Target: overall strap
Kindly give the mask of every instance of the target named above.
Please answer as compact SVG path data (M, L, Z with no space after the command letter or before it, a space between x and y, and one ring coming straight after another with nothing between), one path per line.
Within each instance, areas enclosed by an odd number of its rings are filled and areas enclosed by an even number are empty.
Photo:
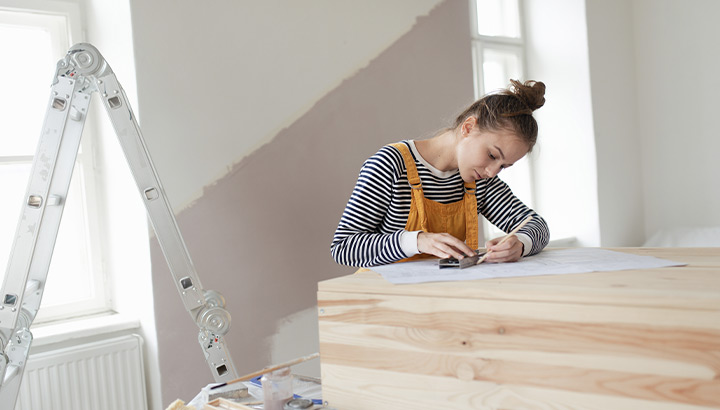
M397 149L402 154L406 169L408 181L412 189L412 194L411 209L413 204L417 207L418 215L421 222L422 231L429 232L427 225L427 217L424 204L424 197L421 180L416 167L414 158L413 158L407 145L403 143L394 143L389 145Z
M465 211L466 231L466 244L472 249L478 249L479 246L478 241L478 211L477 213L476 181L464 182L464 189L465 193L463 199Z
M403 157L406 168L407 173L408 181L410 185L413 189L422 189L421 182L417 169L415 165L415 161L406 144L402 143L394 143L389 145L399 150Z

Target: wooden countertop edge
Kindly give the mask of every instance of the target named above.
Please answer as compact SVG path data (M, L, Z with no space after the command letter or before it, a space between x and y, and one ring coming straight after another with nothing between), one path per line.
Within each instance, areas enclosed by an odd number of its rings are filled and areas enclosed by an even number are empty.
M670 298L674 305L682 305L685 309L720 310L720 247L714 248L601 248L610 250L657 257L687 263L686 266L655 269L600 272L462 281L436 282L406 285L394 285L386 281L377 273L369 271L318 282L318 292L333 292L465 298L496 300L521 300L525 301L591 304L615 304L623 303L633 306L655 307L666 304ZM677 280L687 277L688 281Z

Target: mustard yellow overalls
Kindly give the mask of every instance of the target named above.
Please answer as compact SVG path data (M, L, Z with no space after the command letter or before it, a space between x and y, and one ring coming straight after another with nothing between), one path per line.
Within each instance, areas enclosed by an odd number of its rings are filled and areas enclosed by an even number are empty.
M476 190L475 182L464 182L464 193L463 199L452 203L445 204L425 198L423 193L422 184L413 158L407 145L403 143L389 144L399 150L402 155L406 168L408 180L412 189L411 206L405 227L405 231L420 231L434 233L448 233L465 242L473 250L478 249L478 222ZM421 253L396 262L403 262L437 257L430 254ZM367 268L360 268L355 273L367 271Z
M475 182L464 182L465 193L462 200L447 204L437 202L424 197L421 181L413 158L407 145L403 143L393 143L392 146L399 150L403 157L407 172L408 181L412 189L411 207L405 229L407 231L419 231L434 233L448 233L465 242L473 250L478 248L478 225L477 202L475 193L476 187ZM397 262L436 257L436 256L421 253Z

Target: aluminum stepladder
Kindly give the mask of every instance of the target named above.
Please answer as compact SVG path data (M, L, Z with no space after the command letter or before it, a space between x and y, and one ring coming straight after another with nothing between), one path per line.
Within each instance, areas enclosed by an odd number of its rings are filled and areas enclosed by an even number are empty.
M100 94L145 205L150 220L186 310L199 327L198 340L216 382L226 382L238 377L224 338L229 329L231 320L220 292L203 289L179 230L173 213L152 163L139 127L125 94L114 73L97 49L90 44L80 43L70 48L66 56L58 61L45 118L4 280L0 292L0 410L14 410L32 340L31 325L39 309L51 259L91 97L96 91Z

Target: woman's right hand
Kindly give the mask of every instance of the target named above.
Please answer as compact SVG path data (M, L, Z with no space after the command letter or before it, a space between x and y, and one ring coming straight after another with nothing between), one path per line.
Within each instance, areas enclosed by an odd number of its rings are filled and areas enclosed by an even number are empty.
M462 241L447 233L434 233L420 232L417 237L418 247L419 252L433 255L442 258L446 258L453 257L459 260L467 256L474 256L475 252Z

